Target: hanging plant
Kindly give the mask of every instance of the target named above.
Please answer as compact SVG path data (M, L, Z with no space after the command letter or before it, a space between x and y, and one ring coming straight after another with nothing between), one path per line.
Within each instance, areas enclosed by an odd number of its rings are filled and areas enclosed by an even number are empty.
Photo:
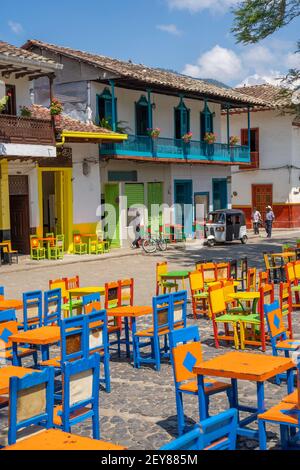
M192 139L193 135L193 133L191 132L189 132L187 133L182 136L182 140L186 143L190 143Z
M61 114L63 110L63 106L61 102L58 99L54 98L53 98L50 105L50 114L53 116L57 116Z
M236 146L239 142L239 138L236 136L230 136L230 141L229 139L230 146Z
M153 128L146 130L148 131L148 135L153 139L157 139L159 137L161 130L160 128L154 128L152 129Z
M204 137L204 141L208 144L214 144L216 141L216 134L215 134L211 132L207 133L206 133Z

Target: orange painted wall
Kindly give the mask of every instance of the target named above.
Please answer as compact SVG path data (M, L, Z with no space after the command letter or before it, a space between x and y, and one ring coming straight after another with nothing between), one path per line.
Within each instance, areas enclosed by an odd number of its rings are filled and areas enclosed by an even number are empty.
M276 219L274 223L274 228L300 228L300 204L285 204L273 203L273 209ZM248 206L247 207L239 206L234 205L233 208L242 210L245 212L247 223L248 228L252 227L251 216L252 212L252 208Z

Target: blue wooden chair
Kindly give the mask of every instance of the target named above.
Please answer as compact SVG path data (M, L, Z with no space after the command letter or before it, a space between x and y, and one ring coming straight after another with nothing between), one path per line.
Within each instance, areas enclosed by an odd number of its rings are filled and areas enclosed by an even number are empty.
M101 362L103 363L104 369L104 378L100 377L100 383L105 383L105 388L107 393L111 392L110 391L110 383L109 344L108 340L107 319L106 310L100 310L98 311L94 311L85 316L85 327L87 331L88 341L88 351L90 355L95 353L95 352L99 353Z
M55 325L59 326L61 321L62 304L62 300L61 289L55 289L44 292L44 326Z
M274 301L273 303L264 305L264 309L265 317L267 322L268 330L271 342L273 356L278 356L278 352L284 352L285 357L289 357L291 352L292 353L296 351L300 348L300 340L289 339L286 327L285 328L284 318L278 301ZM276 377L276 383L280 386L281 381L286 379L286 373L282 374L278 374Z
M93 439L100 439L99 418L99 390L100 368L100 355L96 353L88 357L72 362L65 362L62 366L63 389L62 400L62 404L54 408L54 426L61 429L66 432L71 432L71 427L87 419L92 418L93 434Z
M19 430L33 426L41 426L48 429L53 427L54 388L54 368L47 368L45 370L27 375L22 378L15 377L11 377L9 389L10 404L9 409L9 421L8 440L9 446L17 442L17 434Z
M11 321L17 321L16 313L14 309L8 309L10 310L5 310L0 312L0 323Z
M174 330L169 333L171 353L171 361L173 369L175 388L176 403L178 423L178 432L180 436L185 430L185 419L183 401L183 394L193 395L198 396L198 386L196 374L193 373L193 368L199 363L203 361L202 350L199 332L197 326L190 326L190 327ZM206 378L204 381L205 385L205 391L207 398L207 409L209 405L209 396L226 391L230 406L232 402L232 392L231 385L224 382L217 381L213 379Z
M16 320L1 322L0 325L0 358L1 362L5 362L13 363L13 350L12 343L10 340L10 336L18 333L18 324ZM37 367L38 363L38 357L36 349L32 349L28 347L18 347L18 366L22 366L21 359L32 355L35 367ZM8 318L11 315L7 315Z
M100 293L91 293L93 294L86 295L82 297L83 309L83 313L85 314L89 314L93 312L97 312L101 310L101 298Z
M230 409L226 411L205 420L196 425L193 430L183 435L177 439L162 447L159 449L163 451L176 450L236 450L237 426L237 409Z
M42 326L43 319L42 298L42 291L33 291L31 292L27 292L23 293L23 323L21 323L21 328L24 328L24 331L38 327Z
M180 329L186 326L187 300L187 291L181 291L171 294L166 294L154 297L152 301L153 309L153 327L145 330L139 331L135 334L133 339L137 360L137 367L140 367L142 363L151 363L155 365L156 370L160 371L161 357L169 357L168 335L171 330ZM141 356L141 348L148 347L151 346L151 354ZM164 343L161 347L161 341L162 337ZM141 342L144 340L149 340L147 341Z

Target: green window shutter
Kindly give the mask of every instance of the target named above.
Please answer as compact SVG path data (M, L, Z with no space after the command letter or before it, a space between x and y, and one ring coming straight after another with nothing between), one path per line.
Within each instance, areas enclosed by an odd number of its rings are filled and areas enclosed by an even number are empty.
M155 183L148 183L147 194L148 192L148 210L149 224L151 227L151 231L158 234L159 227L162 223L162 212L158 213L151 214L151 206L155 204L163 205L163 183L157 182Z
M132 183L126 183L125 186L125 195L127 198L127 208L129 208L132 206L139 205L143 205L144 203L144 185L143 183L139 183L135 184L136 183L130 184Z

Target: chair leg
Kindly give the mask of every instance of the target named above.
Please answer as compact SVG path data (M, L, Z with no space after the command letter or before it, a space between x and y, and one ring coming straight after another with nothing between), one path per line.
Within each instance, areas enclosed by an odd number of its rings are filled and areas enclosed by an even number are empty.
M267 450L267 446L266 429L266 425L264 420L259 419L258 421L259 435L259 442L260 450Z
M237 328L237 324L235 324L237 323L233 324L233 328L234 338L235 349L239 349L239 338Z
M155 363L155 367L157 371L160 371L160 350L159 339L158 337L154 337L153 340L154 345Z
M119 330L117 333L117 343L118 353L118 357L122 356L121 355L121 333Z
M110 368L109 359L109 355L108 350L104 355L104 366L105 384L106 392L109 393L110 393L111 389L110 378Z
M177 390L176 391L176 406L177 410L178 428L178 433L180 437L183 433L185 428L185 419L183 405L183 394Z
M228 398L229 406L230 408L234 408L234 405L233 392L232 388L230 388L226 390L227 400Z
M240 325L240 346L243 351L245 348L245 327L244 323L241 322Z
M38 368L38 353L36 349L33 353L34 368Z
M133 345L135 357L136 358L135 363L135 367L140 368L141 366L140 354L139 339L137 336L134 336L133 339Z

